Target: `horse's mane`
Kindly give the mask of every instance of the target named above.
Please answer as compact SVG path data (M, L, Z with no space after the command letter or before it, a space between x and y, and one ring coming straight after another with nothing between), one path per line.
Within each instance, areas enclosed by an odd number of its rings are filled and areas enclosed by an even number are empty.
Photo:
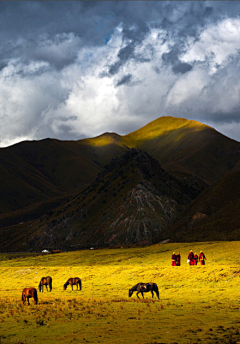
M73 278L69 278L64 285L69 285L69 281Z
M132 290L137 288L139 284L143 283L141 282L139 283L138 283L134 286L131 288L130 289Z

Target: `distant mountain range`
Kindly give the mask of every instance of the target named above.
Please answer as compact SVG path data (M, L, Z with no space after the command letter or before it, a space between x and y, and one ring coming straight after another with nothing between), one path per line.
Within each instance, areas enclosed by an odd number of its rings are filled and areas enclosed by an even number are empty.
M171 117L161 117L136 131L124 136L113 133L106 133L97 137L76 141L63 141L48 139L39 141L23 142L0 150L0 229L1 233L0 250L23 250L49 248L73 249L82 247L135 244L141 242L155 242L168 239L177 241L238 239L240 234L239 218L237 208L240 202L239 180L240 168L240 143L225 136L210 127L195 121Z

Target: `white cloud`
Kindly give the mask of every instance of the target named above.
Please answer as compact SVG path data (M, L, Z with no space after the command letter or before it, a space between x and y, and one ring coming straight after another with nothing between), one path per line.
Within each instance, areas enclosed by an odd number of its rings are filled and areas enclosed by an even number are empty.
M213 73L217 71L217 67L224 66L230 56L238 54L240 49L240 19L229 19L229 18L220 22L216 25L212 24L207 28L203 30L200 36L198 41L192 43L190 47L185 54L180 57L183 62L192 63L196 61L204 61L209 60L209 64L210 72Z

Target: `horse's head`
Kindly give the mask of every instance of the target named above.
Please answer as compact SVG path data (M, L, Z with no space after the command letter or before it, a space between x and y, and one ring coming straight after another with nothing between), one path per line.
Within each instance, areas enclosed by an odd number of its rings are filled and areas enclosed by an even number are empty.
M129 297L131 297L133 293L133 290L129 289Z
M67 287L66 282L63 286L63 290L66 290Z

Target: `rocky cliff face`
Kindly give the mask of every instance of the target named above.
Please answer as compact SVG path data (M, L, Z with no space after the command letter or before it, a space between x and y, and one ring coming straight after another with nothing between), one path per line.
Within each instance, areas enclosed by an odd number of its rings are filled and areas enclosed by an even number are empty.
M157 161L146 153L136 149L130 149L118 158L113 159L98 176L92 185L54 211L50 217L44 216L33 225L39 228L31 239L31 246L35 242L40 248L55 244L61 247L71 248L130 244L145 240L154 242L156 238L166 239L165 235L161 238L161 232L177 215L193 199L204 189L205 184L195 177L188 175L175 175L165 172Z

